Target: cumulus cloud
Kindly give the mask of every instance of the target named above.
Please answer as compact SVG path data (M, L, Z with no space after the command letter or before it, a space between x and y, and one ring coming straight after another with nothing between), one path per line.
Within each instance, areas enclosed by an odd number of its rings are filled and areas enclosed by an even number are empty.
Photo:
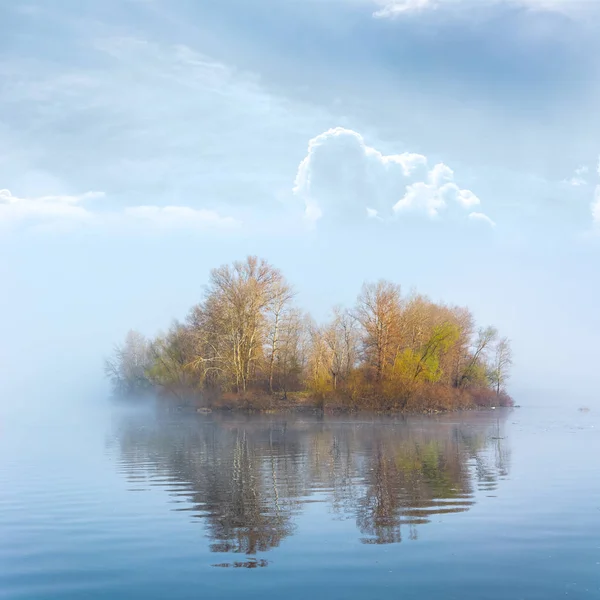
M407 191L403 198L396 203L392 209L396 212L411 209L423 210L431 217L437 217L440 210L446 208L446 202L439 190L432 185L425 182L417 182L407 187Z
M413 183L406 188L406 193L393 207L394 212L398 213L405 210L421 210L431 217L437 217L440 210L444 209L453 201L466 208L480 204L480 200L472 191L460 189L454 181L454 172L446 164L440 163L432 168L427 177L427 181Z
M480 200L472 191L460 188L455 182L453 169L440 162L427 171L428 160L424 155L415 153L385 154L367 144L362 136L354 130L335 128L327 131L310 140L307 154L298 167L293 193L304 201L307 220L314 222L322 217L332 217L338 220L358 219L369 218L384 219L408 210L423 212L434 218L451 203L465 209L480 204Z
M238 227L241 223L232 217L224 217L215 211L206 209L198 209L182 206L138 206L125 208L124 215L134 221L160 228L177 229L197 229L220 228Z
M490 217L483 213L479 212L473 212L469 214L468 218L473 221L477 221L486 223L495 229L496 224Z
M326 198L330 200L337 198L342 200L342 207L346 209L352 204L360 203L370 194L372 202L378 205L387 192L392 191L395 185L427 163L426 157L419 154L407 153L391 155L385 155L374 148L367 145L360 134L352 130L339 127L329 130L309 140L307 156L300 163L295 180L294 193L306 201L308 211L317 219L321 212L319 202Z

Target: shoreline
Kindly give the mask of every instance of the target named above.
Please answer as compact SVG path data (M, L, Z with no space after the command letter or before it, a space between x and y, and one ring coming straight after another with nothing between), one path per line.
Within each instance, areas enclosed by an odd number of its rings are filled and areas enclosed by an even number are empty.
M150 395L169 410L198 414L214 412L227 413L269 414L286 413L323 414L355 414L359 413L394 414L438 414L482 410L492 410L503 407L515 407L515 401L505 393L497 393L486 390L460 390L440 386L432 387L424 393L407 396L386 396L375 392L362 396L352 396L346 393L318 395L303 392L290 392L286 395L255 390L244 394L228 393L206 394L184 389L178 390L156 390Z
M365 414L414 416L415 415L437 415L468 412L490 412L494 410L520 408L520 405L504 406L500 405L480 406L476 405L451 408L417 408L395 407L387 408L342 406L338 404L333 404L323 406L316 403L290 403L278 406L258 406L251 403L244 405L223 405L204 407L191 404L174 404L169 400L158 398L158 402L166 412L190 415L225 414L265 415L288 414L331 415L348 415Z

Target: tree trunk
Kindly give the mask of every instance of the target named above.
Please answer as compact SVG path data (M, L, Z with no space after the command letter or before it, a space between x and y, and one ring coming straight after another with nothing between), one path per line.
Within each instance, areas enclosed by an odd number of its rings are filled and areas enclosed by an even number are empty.
M273 394L274 365L277 349L278 340L279 322L279 310L275 316L275 321L273 337L272 349L270 361L269 372L269 389L271 394Z

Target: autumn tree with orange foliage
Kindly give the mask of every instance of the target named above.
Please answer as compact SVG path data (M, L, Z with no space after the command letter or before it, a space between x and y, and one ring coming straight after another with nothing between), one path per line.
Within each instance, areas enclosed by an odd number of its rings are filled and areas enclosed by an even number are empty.
M319 325L293 304L294 291L281 272L264 260L250 257L212 270L204 299L192 309L185 323L175 323L168 334L159 336L144 347L142 358L135 343L125 352L121 346L109 364L115 389L126 390L153 388L198 405L218 405L225 397L231 406L275 408L285 400L345 409L404 410L417 411L460 409L481 405L508 405L512 402L505 389L512 360L509 341L500 337L494 327L477 328L472 314L466 308L439 304L415 293L402 297L400 285L384 280L364 284L352 309L335 306L328 322ZM130 372L135 379L135 386L124 381ZM128 340L139 339L130 332Z

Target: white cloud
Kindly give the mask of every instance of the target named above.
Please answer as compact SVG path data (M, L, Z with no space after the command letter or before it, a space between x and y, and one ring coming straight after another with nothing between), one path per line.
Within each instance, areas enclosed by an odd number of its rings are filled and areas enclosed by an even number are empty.
M468 218L471 220L475 221L484 222L494 228L496 227L496 224L490 217L483 213L477 212L473 212L469 214Z
M392 209L396 212L400 212L404 210L424 210L430 218L437 217L440 210L444 209L447 205L439 189L425 182L417 182L407 187L406 193L403 198L396 203Z
M432 0L375 0L376 4L381 5L381 8L377 10L372 15L377 18L390 18L412 12L416 12L434 8L437 4Z
M344 192L358 193L367 186L373 186L380 177L399 179L410 175L420 167L426 165L427 159L423 155L411 153L385 155L374 148L367 145L361 135L353 130L337 127L320 134L309 141L307 155L299 165L295 181L294 193L305 199L310 198L314 199L329 190L339 193L341 184L345 186Z
M453 185L456 190L456 201L461 205L466 208L478 205L482 202L480 200L472 191L464 189L463 190L459 189L454 183Z
M238 226L242 223L231 217L223 217L216 211L205 209L198 209L182 206L167 206L163 207L153 206L137 206L125 208L124 214L127 219L154 227L170 229L198 229L221 228L230 228Z
M366 144L362 136L355 131L338 127L320 134L309 141L307 154L298 167L293 191L296 196L304 201L306 209L306 218L313 222L324 216L342 218L355 217L364 218L366 206L378 212L389 210L406 183L407 178L426 166L427 160L424 155L413 153L392 154L386 155Z
M86 200L101 198L106 195L102 192L91 191L78 195L52 195L44 196L32 199L22 198L13 195L9 189L0 189L0 204L8 205L25 204L42 207L47 207L71 205L72 206Z
M25 198L16 196L6 189L0 189L0 225L15 226L25 222L31 224L39 231L69 229L78 224L94 224L105 227L117 226L125 226L133 224L162 229L201 229L230 228L238 226L240 222L231 217L225 217L212 210L180 206L134 206L114 211L93 211L81 205L85 201L105 197L103 192L89 192L79 195L52 195L35 198Z
M369 219L373 219L381 221L383 221L383 220L379 215L378 211L369 207L366 208L367 216Z
M83 201L103 197L103 192L90 192L80 195L64 195L46 196L34 198L25 198L16 196L6 189L0 189L0 223L11 224L26 220L70 220L89 221L92 217L92 213L86 208L80 205Z
M427 181L417 182L407 186L405 195L394 205L393 210L397 213L407 210L423 211L430 217L438 217L440 210L446 209L449 203L454 202L466 208L480 204L480 200L472 191L460 189L454 181L454 172L444 163L439 163L432 168L427 177Z
M565 181L570 185L576 187L582 186L588 184L584 176L589 172L589 168L585 165L582 165L575 170L574 176Z
M454 172L446 165L442 163L438 163L431 170L428 175L429 180L432 186L439 188L448 183L453 181L454 176Z
M322 217L332 217L337 220L360 219L367 217L383 220L405 210L421 210L431 217L437 216L450 203L467 209L481 203L479 199L471 190L462 189L455 183L453 169L442 163L438 163L427 173L427 157L418 153L386 154L367 144L362 136L355 131L339 127L324 132L309 141L307 154L298 167L293 193L305 202L305 217L313 223ZM407 187L407 180L414 180Z

